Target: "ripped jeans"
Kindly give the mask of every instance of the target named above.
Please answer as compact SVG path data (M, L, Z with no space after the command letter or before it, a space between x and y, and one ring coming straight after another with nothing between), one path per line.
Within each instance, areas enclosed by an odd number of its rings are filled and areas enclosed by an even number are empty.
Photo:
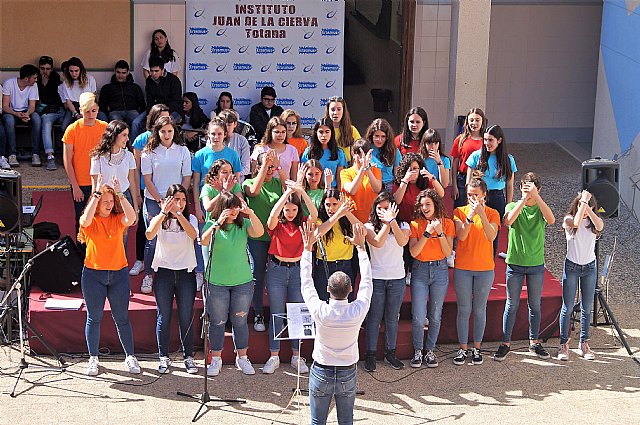
M254 289L253 280L244 284L233 286L224 286L209 284L206 302L206 310L210 320L209 334L210 348L213 351L222 351L224 343L225 323L230 319L233 331L233 339L236 350L239 350L248 348L249 331L247 322L247 318L252 299Z

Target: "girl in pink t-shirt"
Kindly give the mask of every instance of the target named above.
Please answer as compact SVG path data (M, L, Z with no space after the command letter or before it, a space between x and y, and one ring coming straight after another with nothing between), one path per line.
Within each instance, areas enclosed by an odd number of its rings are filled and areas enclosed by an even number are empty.
M270 261L268 267L266 278L267 292L271 314L281 316L286 313L286 302L303 303L301 291L300 264L303 248L303 244L300 227L307 219L314 223L317 219L318 213L314 203L306 192L301 182L287 181L287 188L274 206L268 218L266 225L271 240L268 252ZM275 339L274 334L281 334L283 327L283 318L273 316L269 323L269 344L271 355L261 371L266 374L273 374L280 365L279 353L280 349L280 340ZM299 356L299 340L291 339L291 346L292 352L291 365L301 373L308 373L308 368L304 359ZM302 207L301 198L309 212L309 216L305 218Z

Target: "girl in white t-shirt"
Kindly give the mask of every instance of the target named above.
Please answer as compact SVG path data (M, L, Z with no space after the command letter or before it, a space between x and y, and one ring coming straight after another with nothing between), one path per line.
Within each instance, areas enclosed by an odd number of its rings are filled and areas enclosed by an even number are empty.
M568 360L569 355L570 325L571 314L573 310L577 287L580 285L581 326L579 350L580 355L589 361L596 358L589 346L588 342L592 308L596 286L597 270L595 251L595 243L603 229L604 223L597 213L597 202L588 191L584 190L573 200L569 209L563 220L563 225L567 242L567 255L565 260L562 283L563 290L562 305L559 321L560 333L560 346L558 354L558 360Z
M187 191L181 184L173 184L168 188L159 213L152 218L146 232L146 238L150 240L158 236L152 266L155 272L154 291L158 313L157 317L156 334L159 352L159 374L167 373L171 362L169 355L170 329L173 301L175 297L177 307L179 330L186 371L191 374L197 373L198 370L193 359L193 308L196 292L196 284L194 270L196 263L195 252L193 248L194 241L197 237L197 218L189 212Z
M371 372L376 370L376 350L380 324L384 316L385 323L385 360L389 362L394 369L400 369L405 366L396 356L395 352L400 308L404 298L406 288L403 255L403 247L408 243L410 232L408 222L399 222L396 218L399 210L390 192L383 191L374 199L368 222L364 225L367 231L366 239L369 246L373 283L373 294L366 324L366 345L365 370Z
M132 205L137 214L139 210L138 197L131 194L138 194L137 184L135 176L136 163L133 154L127 149L128 141L129 129L126 123L122 121L115 120L108 124L98 144L91 153L91 158L90 173L92 184L92 192L97 190L97 181L98 175L102 175L105 180L110 181L114 175L119 181L122 192ZM127 245L128 232L125 232L124 237L125 250Z
M61 126L63 132L70 123L82 117L79 106L79 98L82 93L89 92L93 93L97 95L97 87L95 79L92 75L88 74L82 61L77 57L71 57L66 63L63 69L63 83L58 88L59 95L64 103L66 109ZM107 121L106 115L100 113L97 119Z
M163 69L177 76L181 68L180 65L180 60L176 52L171 47L166 32L161 29L157 29L153 32L150 45L150 49L146 52L141 65L145 81L149 75L149 58L152 56L162 58L165 64Z

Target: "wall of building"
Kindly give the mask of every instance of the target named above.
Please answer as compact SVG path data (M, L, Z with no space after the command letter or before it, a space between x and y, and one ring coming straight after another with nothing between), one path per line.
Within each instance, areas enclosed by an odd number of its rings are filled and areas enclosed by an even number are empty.
M591 140L593 127L602 5L589 1L564 5L519 5L494 3L491 8L491 16L486 111L489 121L505 127L510 141L564 141L587 142Z
M640 109L640 46L640 1L604 0L603 10L596 98L592 155L610 159L617 159L620 164L620 191L622 199L636 215L640 214L640 155L637 148L640 143L640 121L637 116Z

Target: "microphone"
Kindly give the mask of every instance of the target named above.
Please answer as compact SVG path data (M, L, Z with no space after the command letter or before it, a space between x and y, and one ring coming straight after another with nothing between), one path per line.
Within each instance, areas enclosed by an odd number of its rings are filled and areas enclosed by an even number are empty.
M322 238L318 238L318 241L317 241L319 249L324 261L326 261L327 256L324 244L322 241Z

